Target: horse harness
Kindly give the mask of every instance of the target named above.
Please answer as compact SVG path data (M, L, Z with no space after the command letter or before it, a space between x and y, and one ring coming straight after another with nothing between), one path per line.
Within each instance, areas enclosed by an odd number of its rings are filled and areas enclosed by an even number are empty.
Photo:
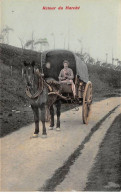
M58 93L60 92L57 92L53 91L52 87L41 77L40 78L40 74L37 72L36 72L39 77L39 86L37 92L33 95L31 94L30 89L27 85L26 90L26 94L29 98L34 99L36 99L40 94L41 96L41 94L43 91L45 85L49 90L48 96L49 95L56 95L66 100L67 98L60 94Z

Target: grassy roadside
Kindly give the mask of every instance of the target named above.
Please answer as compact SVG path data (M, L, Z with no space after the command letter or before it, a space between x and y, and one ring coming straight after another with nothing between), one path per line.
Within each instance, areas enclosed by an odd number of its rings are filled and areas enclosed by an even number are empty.
M96 158L96 161L88 177L88 180L87 185L85 189L85 191L121 191L121 113L120 115L116 117L111 126L108 130L106 135L100 147L99 153L98 154Z

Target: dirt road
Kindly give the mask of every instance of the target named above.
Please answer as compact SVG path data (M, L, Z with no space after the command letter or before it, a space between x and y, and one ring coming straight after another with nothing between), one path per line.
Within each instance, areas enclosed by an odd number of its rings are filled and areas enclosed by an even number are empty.
M82 191L86 186L87 178L90 171L94 163L99 150L100 145L104 138L106 133L112 122L115 118L121 111L121 98L111 98L94 103L92 107L92 114L90 120L89 126L82 124L81 107L79 111L72 110L62 113L61 120L61 132L54 131L48 131L48 139L42 139L41 136L36 139L30 139L34 128L34 124L30 125L10 134L5 137L1 138L1 149L2 147L1 155L2 159L1 168L2 181L1 182L1 190L4 191Z

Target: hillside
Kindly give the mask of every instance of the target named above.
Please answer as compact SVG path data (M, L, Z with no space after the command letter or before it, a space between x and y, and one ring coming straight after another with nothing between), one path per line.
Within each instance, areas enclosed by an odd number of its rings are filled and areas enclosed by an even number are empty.
M37 62L35 63L40 63L40 55L42 54L35 51L28 50L19 48L12 46L4 44L0 44L0 54L1 52L0 58L4 64L5 64L9 66L11 65L11 66L19 68L23 65L23 61L25 60L30 61L34 60Z
M87 65L89 73L89 78L93 85L93 97L96 98L110 97L117 96L121 96L121 71L118 71L113 69L109 69L107 68L94 65Z
M1 95L0 99L1 103L0 115L1 125L1 136L3 136L8 133L17 129L31 122L33 122L33 114L30 107L29 106L25 92L25 84L22 78L22 69L23 61L25 60L29 61L34 60L38 63L40 62L39 54L36 52L32 52L28 50L26 50L22 51L22 49L11 46L0 44L0 68L1 76L0 74ZM12 76L11 73L11 66L13 67L12 70Z
M1 124L1 136L3 136L29 123L33 122L33 114L30 107L29 108L29 103L25 94L25 84L22 78L22 72L23 61L25 60L30 61L35 60L36 63L40 64L40 53L34 52L36 51L26 50L22 50L22 49L11 46L6 45L4 44L0 44L0 70L1 74L0 76L1 94L0 98L1 104L0 116ZM88 65L89 75L91 83L92 81L93 87L93 100L99 100L103 98L114 96L119 96L121 93L120 88L121 90L121 72L109 69L102 67ZM11 66L13 67L12 70L12 75L11 72Z

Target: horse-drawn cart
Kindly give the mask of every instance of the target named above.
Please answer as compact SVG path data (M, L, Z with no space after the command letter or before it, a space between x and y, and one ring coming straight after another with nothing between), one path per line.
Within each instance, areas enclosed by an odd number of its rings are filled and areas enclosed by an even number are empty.
M41 60L41 64L42 70L44 74L45 79L52 78L58 81L58 77L60 72L63 68L63 61L66 60L69 62L69 68L73 69L74 77L73 81L75 85L75 94L76 92L75 98L73 95L72 88L70 84L66 83L61 83L61 89L58 93L60 98L61 97L66 102L71 101L69 102L75 103L80 105L81 103L82 107L82 116L83 122L84 124L88 124L89 117L91 108L92 98L92 84L89 80L87 67L85 63L81 60L81 58L74 53L70 51L64 50L50 50L52 51L47 51L42 53Z
M54 125L54 110L53 105L54 103L57 109L56 114L57 114L56 131L60 130L60 122L61 104L61 100L68 102L74 103L79 105L83 105L82 108L82 118L84 124L88 124L89 117L91 108L92 98L92 84L89 80L88 76L88 72L86 64L77 55L70 51L64 50L54 50L50 51L46 51L41 54L41 67L36 67L35 61L29 62L24 61L24 75L26 86L26 93L28 97L34 114L35 128L34 133L32 137L38 137L39 131L39 109L41 113L42 131L42 137L47 137L47 133L45 123L46 115L46 111L49 110L50 114L50 124L49 129L53 131ZM60 77L61 75L60 71L65 73L66 70L66 75L63 81L59 79L64 76ZM64 68L63 70L63 63L65 60L69 62L69 68L65 68L68 65L64 63ZM71 77L66 76L70 74L67 70L72 73Z

